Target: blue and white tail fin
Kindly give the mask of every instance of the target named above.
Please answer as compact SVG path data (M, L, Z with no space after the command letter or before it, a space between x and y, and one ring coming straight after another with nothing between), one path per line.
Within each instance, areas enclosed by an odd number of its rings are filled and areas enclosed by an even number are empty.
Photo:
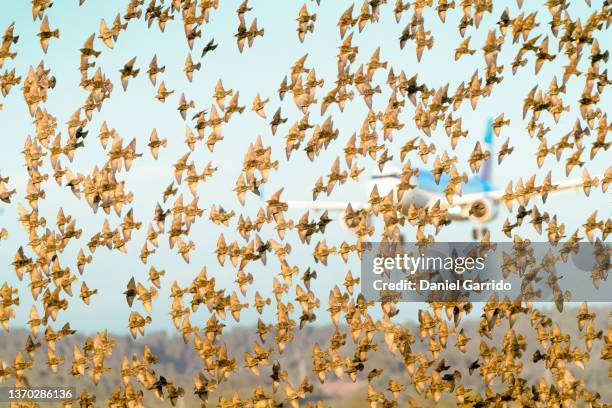
M489 160L485 161L481 173L481 178L483 185L484 191L491 191L492 187L492 166L494 153L493 146L493 120L490 118L487 122L484 139L484 146L486 150L490 152L491 156Z

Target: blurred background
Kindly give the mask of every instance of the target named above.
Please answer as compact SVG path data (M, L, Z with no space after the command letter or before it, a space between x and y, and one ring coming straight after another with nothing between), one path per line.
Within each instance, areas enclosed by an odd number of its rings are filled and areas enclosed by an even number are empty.
M303 45L297 39L295 19L303 2L251 0L252 14L266 34L240 54L234 37L238 24L235 11L240 2L231 0L213 11L192 51L188 47L180 20L169 21L163 34L155 23L150 29L143 20L132 20L111 51L96 39L94 48L104 52L95 62L114 83L112 96L87 126L88 135L71 168L88 175L95 164L101 168L107 159L96 137L103 122L116 129L126 143L135 137L138 152L143 154L123 176L127 191L134 192L134 219L144 222L142 230L134 233L125 255L101 247L74 288L86 281L89 288L99 290L86 307L75 294L67 311L61 314L55 326L68 322L80 337L106 329L119 339L117 357L142 348L142 340L131 341L126 325L131 311L121 294L132 276L139 282L146 281L150 266L166 271L145 339L162 358L161 370L178 379L193 377L195 360L176 335L169 315L171 282L186 287L203 267L227 293L238 292L235 269L228 263L221 267L213 254L221 231L227 241L245 242L234 229L239 213L254 218L266 202L249 193L245 207L240 205L233 190L249 145L260 135L265 146L272 146L272 159L280 161L279 171L272 171L263 192L264 199L282 187L284 200L310 200L317 177L327 174L352 134L360 129L369 108L358 94L342 113L334 105L322 116L315 108L309 122L320 123L330 115L341 136L312 163L301 150L285 160L284 141L289 125L303 116L288 96L282 103L276 90L296 60L307 54L306 66L315 68L318 76L326 81L317 97L321 98L334 87L337 71L338 17L354 2L339 0L306 3L310 12L318 13L314 32L307 35ZM196 111L212 107L214 87L220 78L226 89L240 90L240 103L248 108L222 127L224 138L211 154L201 143L190 156L199 170L210 161L218 170L210 180L198 186L199 206L207 211L192 227L188 238L197 245L188 264L163 241L146 266L137 258L156 204L173 178L171 165L188 150L183 141L186 127L194 122L184 121L176 110L181 93L196 102ZM44 107L57 118L61 132L66 133L65 123L88 96L80 87L79 50L104 18L109 25L117 13L124 13L128 1L86 1L82 7L75 1L58 1L46 12L52 29L60 28L61 40L52 40L47 54L43 54L36 35L41 22L32 20L30 2L3 1L0 23L2 29L15 22L17 59L5 62L4 70L15 68L23 77L42 61L58 81ZM564 162L549 156L540 170L534 162L539 140L529 137L522 115L523 99L534 85L547 86L555 76L559 79L568 57L560 54L535 76L533 59L513 76L509 68L519 46L506 41L498 57L498 65L505 65L504 81L473 110L465 101L454 117L463 117L463 128L469 131L468 141L452 152L442 126L430 135L440 154L446 149L459 157L458 170L470 173L467 159L475 142L484 139L488 121L502 113L512 122L493 143L495 149L509 136L515 151L499 167L493 151L493 186L500 188L535 174L539 183L550 170L553 180L565 180ZM433 9L426 9L423 16L436 42L417 63L414 41L401 50L398 39L410 16L395 24L391 3L381 7L379 24L369 24L352 42L360 50L353 67L367 63L376 49L397 75L402 69L408 78L418 73L418 80L433 89L448 84L451 92L485 66L481 51L454 62L453 53L461 42L457 27L462 14L459 8L449 11L443 25ZM17 203L24 202L27 175L22 155L24 140L36 131L19 88L0 101L5 106L0 112L0 172L18 191L11 204L1 207L0 225L10 232L7 240L0 242L1 281L20 289L20 303L9 333L0 333L0 357L13 356L22 341L32 301L27 283L19 281L10 265L19 246L28 243L28 236L17 220ZM59 208L75 217L84 234L79 243L73 242L65 251L65 259L72 259L107 218L113 228L122 221L115 214L93 213L87 203L50 179L42 185L48 197L40 202L39 213L53 224ZM327 267L316 263L312 255L314 245L301 244L294 230L285 239L294 249L287 259L290 265L317 270L318 277L310 286L324 304L333 285L341 285L348 269L358 276L360 261L354 254L345 264L339 257L331 257ZM550 197L545 206L537 205L564 223L570 235L595 209L604 220L610 216L610 197L597 188L588 198L582 193L569 192ZM294 366L296 379L311 369L301 352L306 344L328 339L331 331L329 315L321 309L316 321L301 332L286 352L286 369ZM240 323L228 318L225 341L239 356L252 341L253 327L259 316L253 308L242 311ZM549 142L554 143L571 130L579 113L576 109L584 81L571 78L563 101L573 109L557 124L548 116ZM376 171L374 160L362 160L359 164L366 167L360 181L337 186L331 195L319 200L368 201L368 176ZM244 301L252 302L255 291L270 297L273 279L281 268L277 260L270 256L267 266L251 263L245 270L255 278ZM514 16L519 12L515 1L496 1L492 14L485 14L478 30L468 28L472 48L479 50L506 6ZM397 166L400 146L418 135L429 141L414 125L414 108L408 104L399 117L406 125L388 145ZM157 78L175 93L163 104L154 99L156 92L145 73L154 54L167 71ZM435 238L439 241L467 241L473 238L471 222L458 222L446 227ZM355 239L340 224L336 212L324 235L330 246ZM213 204L237 212L229 227L214 225L208 218ZM127 93L121 89L119 69L135 55L140 74L129 82ZM383 92L374 96L374 109L383 110L391 96L382 70L374 76L373 85L380 84ZM169 142L155 161L146 146L153 128ZM533 32L548 31L549 14L543 2L526 4L541 23ZM504 207L488 226L492 241L507 241L500 228L509 213ZM584 164L592 175L603 173L612 161L611 152L601 152L596 160ZM352 391L353 384L332 382L321 389L331 401ZM263 120L249 109L256 94L272 100L265 109L269 119ZM420 304L402 304L399 317L409 325L415 323ZM279 105L288 121L273 137L268 123ZM182 69L189 53L202 67L189 83ZM574 1L568 9L572 16L587 18L592 12L583 1ZM390 375L401 375L400 364L383 352L379 357ZM256 377L242 374L223 386L231 390L256 381ZM546 241L527 224L514 231L534 241ZM213 37L220 47L200 59L201 48ZM202 308L190 317L193 324L204 324L210 314ZM595 383L605 378L605 367L598 367L589 373ZM560 324L575 327L569 312L556 315ZM259 235L277 240L275 231L267 224ZM609 95L604 92L599 106L605 111L612 105ZM602 51L609 48L611 36L598 37ZM261 319L273 322L274 309L268 307ZM408 224L401 233L409 239L417 232ZM334 406L363 406L345 399ZM290 210L290 216L298 220L305 210ZM592 9L601 8L602 0L593 0ZM576 167L570 177L580 177L582 171ZM187 203L191 198L186 186L182 186ZM40 382L52 381L40 372ZM550 50L556 51L556 42L551 38ZM61 349L71 350L69 341Z

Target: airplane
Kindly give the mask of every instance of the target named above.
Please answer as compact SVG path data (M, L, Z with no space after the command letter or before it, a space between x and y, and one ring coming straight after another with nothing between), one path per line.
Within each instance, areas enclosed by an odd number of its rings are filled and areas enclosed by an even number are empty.
M437 183L432 170L419 168L414 189L405 191L401 199L402 211L405 215L412 203L418 208L431 207L439 203L441 209L447 210L448 218L454 221L470 221L475 225L474 236L479 235L483 230L485 225L494 220L497 216L500 204L504 204L511 212L513 200L504 200L513 192L511 180L505 189L499 189L495 187L492 180L493 144L493 121L489 118L484 138L484 144L491 153L491 158L484 162L480 173L468 178L466 182L461 184L461 194L452 196L450 203L446 196L445 189L448 184L450 177L447 173L442 174ZM401 167L393 165L388 165L381 171L372 172L367 187L368 198L375 189L380 196L384 197L392 191L396 194L397 187L400 182L402 171ZM369 207L368 202L340 201L291 201L286 201L290 209L306 209L316 211L344 212L349 204L355 210ZM584 177L551 183L555 187L547 195L568 191L580 189L586 181ZM527 187L535 183L535 175L524 183L520 179L518 185ZM551 179L547 176L547 183Z

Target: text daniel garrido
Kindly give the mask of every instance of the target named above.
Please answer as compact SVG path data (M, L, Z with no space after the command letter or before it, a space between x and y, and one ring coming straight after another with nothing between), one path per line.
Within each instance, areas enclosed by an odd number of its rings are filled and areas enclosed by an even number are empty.
M452 271L459 275L467 271L483 271L485 267L485 257L466 257L450 256L446 257L414 256L407 254L397 254L393 257L374 257L372 272L377 275L382 275L385 271L394 270L402 270L413 275L418 271L441 270ZM466 291L511 290L512 285L504 280L483 282L471 280L448 280L433 282L423 279L419 279L418 288L416 282L406 279L394 282L385 282L381 279L375 279L373 283L373 289L377 291L385 290L398 291L430 290L453 291L465 290Z

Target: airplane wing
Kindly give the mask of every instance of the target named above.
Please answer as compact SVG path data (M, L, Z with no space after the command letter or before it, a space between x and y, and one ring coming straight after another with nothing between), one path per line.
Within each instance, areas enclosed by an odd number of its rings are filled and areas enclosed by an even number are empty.
M562 192L568 191L577 190L581 189L584 183L584 179L580 178L574 178L576 179L565 180L551 183L554 188L554 190L549 191L549 195L556 194ZM470 197L474 199L484 198L483 199L489 198L497 202L501 201L503 196L506 194L505 190L494 190L496 191L485 192L465 195L465 197ZM605 175L597 175L596 177L601 180Z
M355 202L331 201L294 201L291 200L287 201L283 201L288 204L289 209L306 209L316 211L326 211L324 210L335 212L333 211L343 212L347 208L348 204L351 204L352 208L356 210L365 208L369 205L363 203Z
M448 206L448 214L451 219L458 220L472 219L474 222L481 223L487 222L495 216L495 206L500 203L504 204L509 210L515 200L505 200L504 198L508 193L512 193L510 185L508 190L498 190L464 194L458 197L453 197L453 204ZM566 180L550 183L552 188L547 195L573 190L580 190L585 182L583 178L577 179ZM442 196L434 196L428 203L429 206L436 200L440 200L445 201ZM603 176L598 175L597 178L601 179Z
M584 179L572 179L570 180L566 180L557 182L552 184L557 186L557 188L549 193L554 194L560 192L573 190L577 190L581 189L584 183ZM603 175L596 176L601 180Z

